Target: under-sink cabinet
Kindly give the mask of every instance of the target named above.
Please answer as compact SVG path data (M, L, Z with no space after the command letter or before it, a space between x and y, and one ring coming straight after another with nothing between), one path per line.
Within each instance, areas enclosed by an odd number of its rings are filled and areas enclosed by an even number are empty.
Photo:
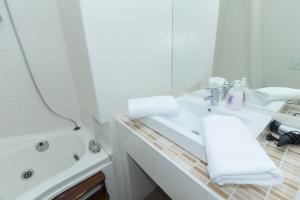
M66 191L54 198L54 200L108 200L109 196L106 189L105 180L105 176L102 171L92 176Z

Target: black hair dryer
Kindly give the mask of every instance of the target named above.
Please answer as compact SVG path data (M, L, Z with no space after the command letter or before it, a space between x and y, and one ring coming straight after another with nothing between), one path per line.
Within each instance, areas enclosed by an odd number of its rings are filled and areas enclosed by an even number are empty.
M278 138L272 135L271 133L267 134L266 139L270 141L274 141L273 140L277 141L277 146L280 147L286 145L291 144L295 145L300 144L300 130L299 130L295 128L284 125L279 122L275 120L271 122L270 127L270 131L274 132L280 135L280 137Z

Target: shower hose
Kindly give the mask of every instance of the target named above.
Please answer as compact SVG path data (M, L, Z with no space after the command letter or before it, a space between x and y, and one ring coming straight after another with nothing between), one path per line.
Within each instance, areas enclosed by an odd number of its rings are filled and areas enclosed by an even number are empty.
M80 129L80 127L76 121L72 119L62 115L57 112L52 108L49 105L42 94L38 85L33 74L31 67L29 63L23 46L15 23L14 20L13 16L8 3L7 0L4 0L4 3L9 17L12 25L13 30L17 40L18 44L20 48L21 52L23 58L29 75L31 79L35 89L43 104L47 109L47 110L55 116L62 119L70 122L74 124L74 129L75 131Z

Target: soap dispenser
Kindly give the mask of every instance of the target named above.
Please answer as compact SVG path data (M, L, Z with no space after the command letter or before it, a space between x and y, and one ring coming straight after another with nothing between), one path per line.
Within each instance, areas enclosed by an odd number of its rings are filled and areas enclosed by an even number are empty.
M234 81L233 87L232 87L227 96L227 103L228 107L232 109L237 110L241 109L242 105L243 105L244 97L244 93L242 88L241 85L240 81Z

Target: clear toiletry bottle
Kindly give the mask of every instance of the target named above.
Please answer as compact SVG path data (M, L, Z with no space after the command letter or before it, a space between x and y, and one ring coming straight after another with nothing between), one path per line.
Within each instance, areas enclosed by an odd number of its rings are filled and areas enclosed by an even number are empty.
M233 86L229 92L227 96L227 103L228 107L232 109L237 110L241 109L242 105L243 105L244 97L244 93L240 83L240 81L235 81Z
M240 82L240 85L243 92L243 103L246 103L248 98L249 92L249 88L247 82L247 78L242 78Z

